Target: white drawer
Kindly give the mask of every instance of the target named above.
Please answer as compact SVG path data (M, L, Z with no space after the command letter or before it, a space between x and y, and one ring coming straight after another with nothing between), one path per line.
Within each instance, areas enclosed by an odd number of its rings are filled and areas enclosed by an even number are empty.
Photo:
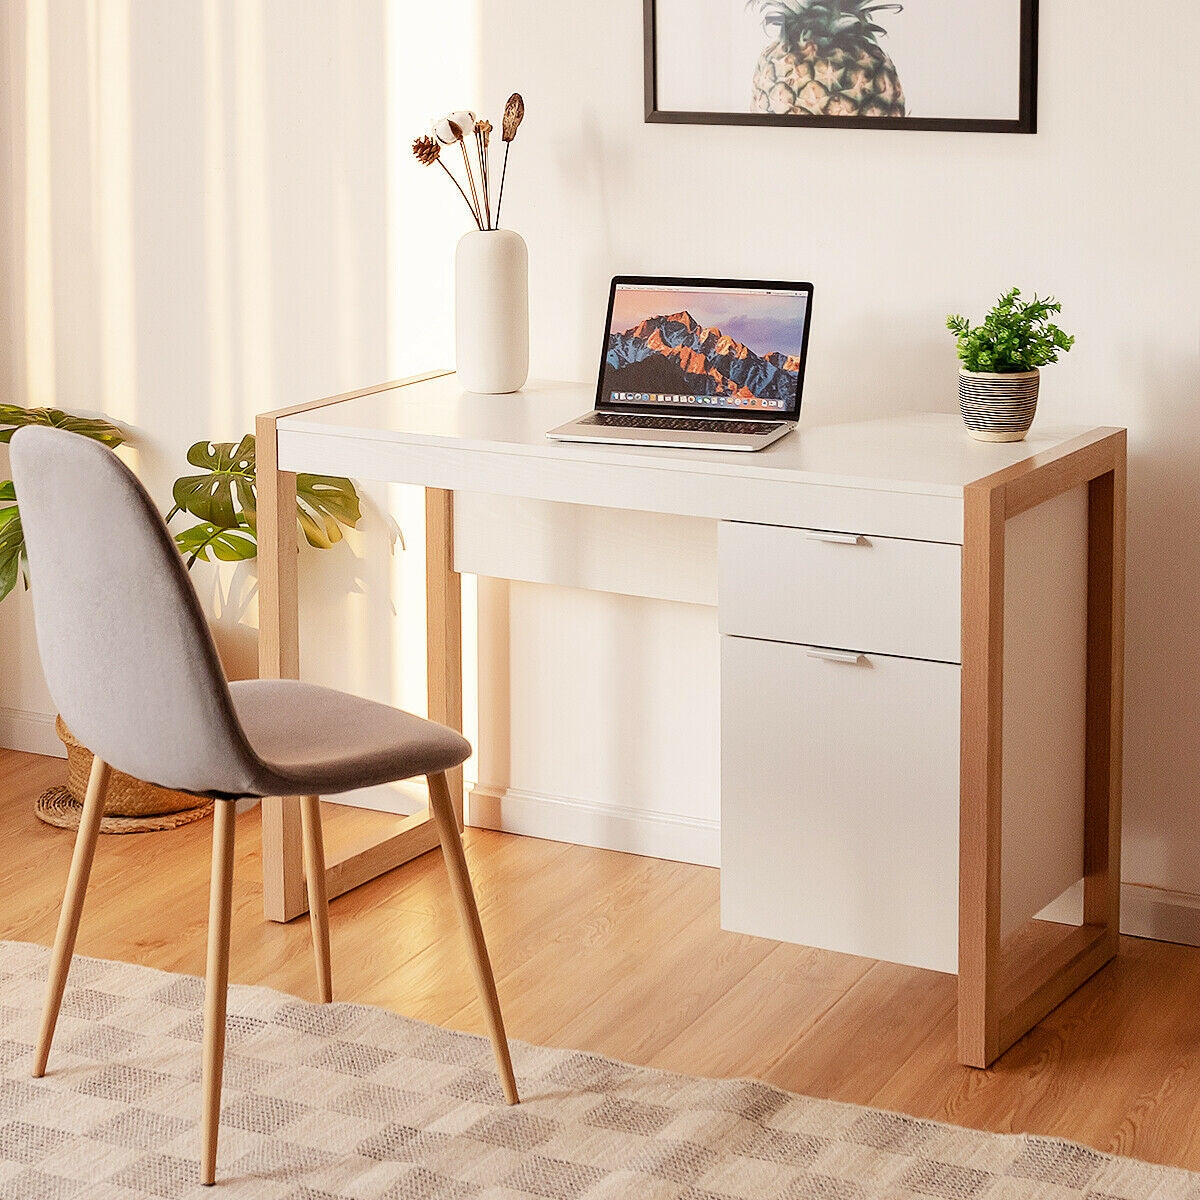
M718 580L720 627L722 634L835 647L953 663L961 662L961 549L958 545L734 522L720 522L718 538Z
M961 668L950 664L874 655L840 655L844 661L828 661L833 652L791 644L722 637L721 926L734 931L949 972L957 970L959 762L959 695Z

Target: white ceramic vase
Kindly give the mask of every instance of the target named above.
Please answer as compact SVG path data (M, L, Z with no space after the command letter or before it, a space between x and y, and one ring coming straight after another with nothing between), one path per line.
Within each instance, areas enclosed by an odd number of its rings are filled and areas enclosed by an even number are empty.
M456 354L458 375L464 390L477 393L500 394L518 391L527 380L529 363L528 252L524 240L510 229L472 230L461 238L456 249Z

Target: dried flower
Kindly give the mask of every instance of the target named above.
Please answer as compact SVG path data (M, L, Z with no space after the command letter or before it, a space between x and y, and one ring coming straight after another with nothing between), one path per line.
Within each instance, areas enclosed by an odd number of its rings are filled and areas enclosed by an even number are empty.
M463 133L462 128L450 118L446 117L433 122L431 126L431 133L441 144L450 145L462 140Z
M474 131L482 186L483 213L486 229L492 229L490 189L490 162L489 147L490 135L493 128L490 122L485 117L476 123Z
M502 123L502 138L504 142L509 143L515 138L518 128L524 118L524 104L520 93L513 93L506 103Z
M415 139L412 144L412 152L420 164L428 166L438 163L449 177L467 204L478 227L482 229L483 225L476 205L473 204L445 162L441 158L439 141L431 136L422 136Z
M474 132L476 125L475 114L467 110L459 110L433 123L433 135L442 143L448 145L459 143L462 154L471 194L470 202L473 214L480 229L484 228L481 206L465 141L466 132Z
M422 165L431 165L440 158L440 146L437 140L429 136L423 136L415 139L412 144L413 154Z
M496 225L498 229L505 184L509 150L524 116L524 103L520 93L513 93L506 103L502 123L502 138L505 144L505 153L500 187L496 209Z
M493 224L491 200L489 143L495 127L485 118L479 118L470 110L457 110L432 122L428 135L416 139L412 145L414 156L425 166L438 161L464 197L480 230L498 228L510 145L524 117L524 103L520 93L513 93L506 102L502 124L502 137L505 144L504 164ZM463 157L469 196L441 156L441 146L458 144ZM476 155L480 176L478 190L467 145L467 139L473 133Z

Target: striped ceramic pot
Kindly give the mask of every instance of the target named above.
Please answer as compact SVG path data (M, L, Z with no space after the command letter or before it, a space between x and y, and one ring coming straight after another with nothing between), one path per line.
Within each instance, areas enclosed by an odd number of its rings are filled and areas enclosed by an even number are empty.
M1036 411L1041 373L1037 369L1026 372L1004 374L960 371L959 392L962 417L971 436L978 440L992 442L1011 442L1023 440L1031 427Z

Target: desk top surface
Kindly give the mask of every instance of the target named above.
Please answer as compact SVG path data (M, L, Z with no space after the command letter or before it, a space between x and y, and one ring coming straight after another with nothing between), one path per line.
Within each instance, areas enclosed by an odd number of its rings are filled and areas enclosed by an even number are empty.
M545 432L592 409L593 387L578 383L531 381L521 392L504 395L464 394L452 373L417 382L404 384L278 417L279 434L294 433L505 454L523 457L594 463L640 464L650 469L700 474L771 478L816 484L960 497L966 484L1055 448L1089 431L1083 427L1047 429L1037 425L1024 442L1001 444L977 442L970 437L956 414L928 413L837 425L806 427L802 420L798 431L756 453L650 448L620 445L551 442Z

